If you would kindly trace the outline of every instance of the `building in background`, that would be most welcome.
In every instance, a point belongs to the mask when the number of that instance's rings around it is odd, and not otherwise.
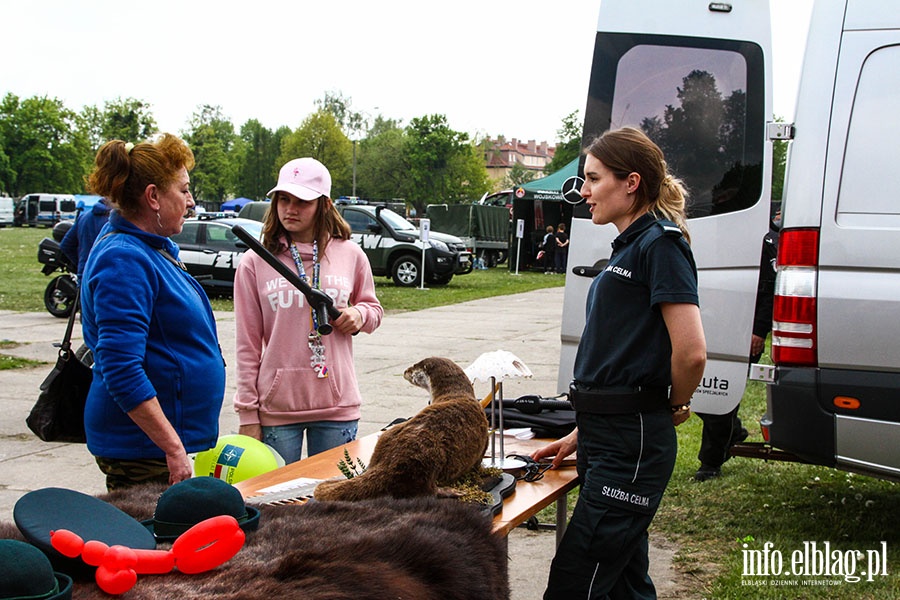
[[[544,171],[545,167],[554,157],[555,147],[549,146],[547,142],[543,141],[539,144],[534,140],[530,140],[526,143],[514,137],[509,141],[502,137],[495,140],[487,139],[484,144],[485,150],[485,162],[490,179],[495,182],[500,182],[507,178],[517,164],[529,171],[534,171],[534,179],[547,175]]]

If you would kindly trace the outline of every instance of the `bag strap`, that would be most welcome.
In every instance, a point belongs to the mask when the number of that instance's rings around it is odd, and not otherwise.
[[[187,270],[183,262],[174,258],[166,249],[162,248],[155,248],[155,250],[165,257],[168,261],[181,270],[187,272]]]
[[[75,317],[80,305],[80,285],[76,287],[76,292],[71,312],[70,313],[66,330],[62,341],[60,345],[59,357],[64,360],[68,360],[71,349],[71,337],[74,326]]]

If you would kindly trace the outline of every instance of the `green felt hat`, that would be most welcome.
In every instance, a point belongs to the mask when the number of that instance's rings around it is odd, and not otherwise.
[[[39,549],[25,542],[16,540],[2,539],[0,543],[0,600],[71,600],[73,581],[68,575],[55,572],[47,556]]]
[[[142,522],[144,526],[153,533],[157,540],[165,541],[174,540],[193,526],[204,520],[221,515],[229,515],[234,517],[244,531],[255,531],[258,527],[260,515],[259,510],[245,504],[239,490],[225,481],[213,477],[203,476],[184,480],[172,486],[162,493],[158,501],[153,518]]]

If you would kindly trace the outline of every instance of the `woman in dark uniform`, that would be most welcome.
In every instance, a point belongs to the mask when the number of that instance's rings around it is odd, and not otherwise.
[[[608,266],[593,281],[587,300],[585,326],[575,360],[570,396],[576,411],[577,428],[569,435],[533,453],[535,459],[553,456],[554,467],[576,450],[581,489],[569,526],[552,562],[545,599],[657,598],[648,573],[648,529],[672,473],[677,451],[675,428],[690,416],[690,399],[700,381],[706,361],[706,346],[698,307],[697,276],[685,223],[685,189],[668,172],[662,151],[640,130],[625,128],[606,132],[588,147],[584,168],[585,182],[580,193],[590,207],[593,224],[614,224],[619,232]]]

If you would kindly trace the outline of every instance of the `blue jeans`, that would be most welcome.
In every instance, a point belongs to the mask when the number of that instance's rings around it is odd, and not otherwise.
[[[277,426],[262,426],[262,432],[263,442],[271,446],[280,454],[287,464],[300,460],[303,446],[303,436],[306,431],[308,447],[308,457],[355,440],[358,429],[358,420],[341,422],[335,421],[319,421]]]

